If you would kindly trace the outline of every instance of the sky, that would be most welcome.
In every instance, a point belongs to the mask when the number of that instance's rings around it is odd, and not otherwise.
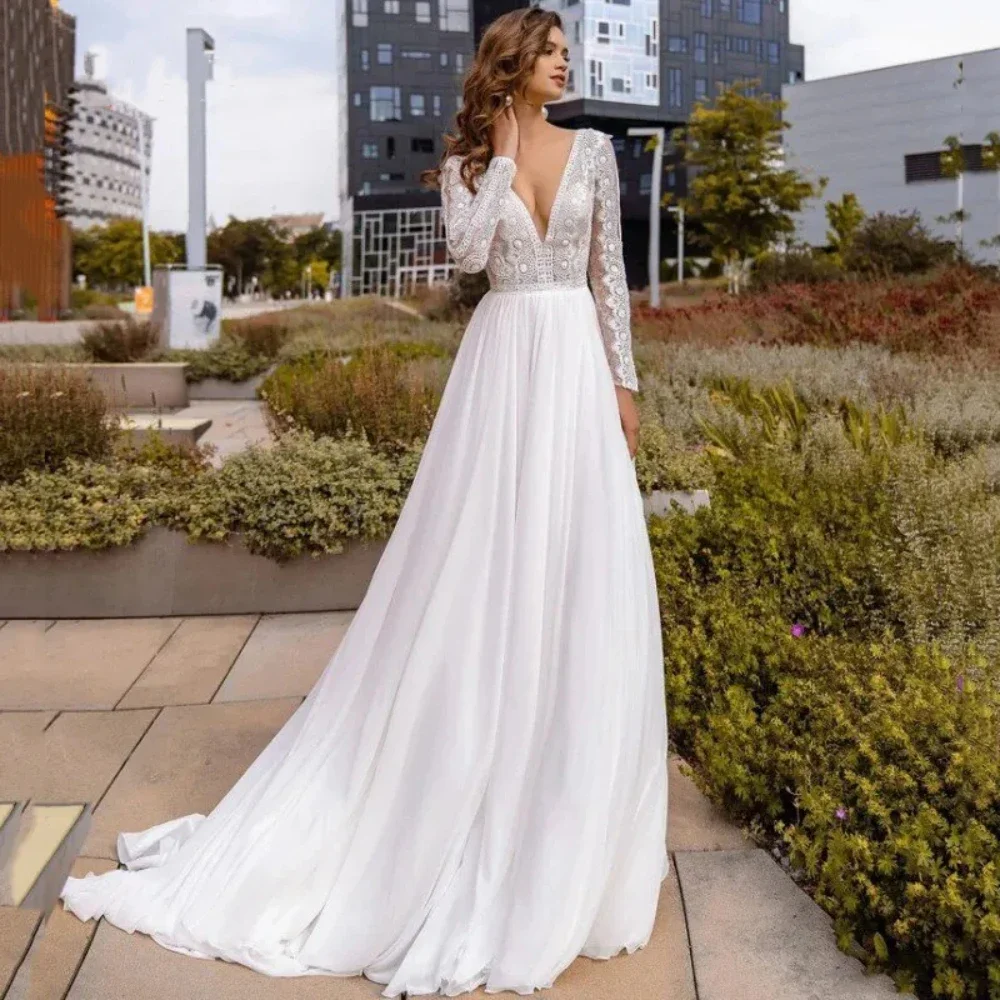
[[[63,8],[77,17],[77,63],[81,74],[84,51],[98,52],[98,75],[108,80],[111,90],[155,116],[150,215],[153,228],[183,230],[186,225],[186,145],[185,28],[201,26],[216,40],[215,79],[208,84],[208,213],[221,225],[231,214],[241,218],[280,213],[322,211],[334,218],[337,210],[337,155],[340,136],[335,95],[334,9],[346,0],[212,0],[211,4],[181,0],[62,0]],[[806,78],[813,79],[1000,46],[1000,4],[992,0],[872,0],[790,0],[792,41],[806,46]]]

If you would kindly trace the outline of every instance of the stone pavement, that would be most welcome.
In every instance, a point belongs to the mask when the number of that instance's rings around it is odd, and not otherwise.
[[[10,621],[0,628],[0,802],[92,803],[95,815],[72,873],[101,872],[115,867],[115,837],[189,812],[207,813],[259,753],[309,691],[343,636],[352,612],[282,616],[88,621]],[[756,849],[700,793],[672,759],[669,784],[671,872],[663,884],[654,935],[644,949],[603,962],[579,957],[541,997],[563,1000],[873,1000],[897,995],[888,978],[865,976],[859,963],[836,950],[829,919],[762,850]],[[350,1000],[379,997],[382,987],[361,978],[311,977],[275,980],[224,962],[198,960],[169,952],[141,934],[130,935],[102,921],[82,923],[59,907],[44,926],[37,911],[0,907],[0,994],[23,1000],[189,1000],[202,997],[214,1000]]]
[[[198,439],[200,444],[213,444],[217,449],[213,461],[214,465],[220,465],[224,459],[243,450],[252,444],[267,445],[273,441],[264,416],[264,405],[262,401],[236,400],[204,400],[191,402],[189,406],[172,412],[172,418],[210,419],[212,423],[207,432]]]

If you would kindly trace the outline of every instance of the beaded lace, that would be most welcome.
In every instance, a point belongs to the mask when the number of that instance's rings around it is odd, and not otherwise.
[[[487,271],[491,288],[500,291],[529,291],[586,286],[589,279],[608,362],[614,383],[635,391],[638,387],[631,347],[630,305],[623,258],[618,171],[610,136],[595,129],[585,128],[576,131],[568,160],[555,197],[544,237],[539,235],[528,208],[511,186],[517,166],[511,157],[493,156],[486,171],[475,181],[477,191],[473,196],[460,177],[460,156],[450,156],[443,165],[441,197],[448,250],[463,272]]]

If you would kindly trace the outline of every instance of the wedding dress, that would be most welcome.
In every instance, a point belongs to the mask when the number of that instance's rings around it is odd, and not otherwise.
[[[641,495],[620,422],[614,385],[638,387],[631,352],[629,302],[622,257],[617,166],[609,136],[587,128],[576,132],[544,236],[511,185],[515,160],[494,155],[473,196],[458,176],[455,156],[444,164],[442,200],[449,250],[463,271],[487,270],[491,284],[464,333],[410,492],[359,608],[318,682],[281,730],[209,815],[188,815],[117,839],[123,870],[68,880],[62,891],[65,907],[84,919],[100,916],[178,952],[241,963],[271,976],[362,975],[385,987],[383,997],[546,988],[579,955],[603,959],[647,945],[668,860],[666,849],[666,715],[658,599]]]

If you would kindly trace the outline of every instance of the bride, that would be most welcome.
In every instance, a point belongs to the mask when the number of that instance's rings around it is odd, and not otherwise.
[[[562,96],[569,54],[557,13],[527,7],[501,16],[484,33],[439,174],[448,248],[461,270],[488,272],[490,287],[465,330],[407,500],[352,623],[310,694],[209,816],[193,814],[117,838],[122,870],[65,882],[64,906],[83,919],[101,917],[182,953],[240,963],[271,976],[360,975],[385,986],[384,997],[548,988],[579,954],[603,960],[648,944],[668,859],[666,848],[666,714],[659,614],[652,559],[634,463],[638,435],[628,293],[622,255],[617,167],[609,135],[590,128],[567,131],[546,121],[543,104]]]

